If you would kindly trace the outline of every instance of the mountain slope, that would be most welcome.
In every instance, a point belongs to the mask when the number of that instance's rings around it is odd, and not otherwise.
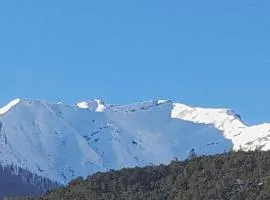
[[[241,119],[240,115],[236,114],[234,111],[226,109],[217,109],[197,108],[193,108],[182,104],[176,103],[172,112],[172,117],[185,120],[190,121],[197,123],[212,124],[219,130],[221,130],[226,138],[231,140],[233,144],[234,150],[239,150],[239,149],[247,151],[250,150],[254,150],[258,148],[262,150],[270,150],[270,123],[266,123],[258,125],[252,126],[248,126],[243,123]]]
[[[142,102],[126,106],[107,105],[102,100],[86,101],[71,106],[60,103],[55,104],[39,100],[24,100],[16,99],[0,110],[0,161],[2,165],[15,165],[56,182],[65,184],[72,179],[79,176],[86,176],[98,171],[107,171],[111,169],[119,169],[124,167],[143,166],[151,164],[169,163],[172,159],[185,159],[193,148],[197,154],[213,154],[227,151],[233,147],[236,150],[240,148],[245,150],[254,149],[259,145],[264,150],[270,148],[268,140],[270,125],[266,124],[250,127],[242,123],[238,115],[227,109],[213,109],[193,108],[166,100]]]

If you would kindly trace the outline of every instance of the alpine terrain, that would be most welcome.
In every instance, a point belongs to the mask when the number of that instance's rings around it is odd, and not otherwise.
[[[182,160],[188,157],[191,152],[201,155],[210,155],[227,151],[231,149],[248,151],[257,149],[270,150],[270,124],[262,124],[254,126],[248,126],[242,122],[240,116],[230,109],[212,109],[191,107],[168,100],[147,101],[124,106],[105,104],[102,100],[84,101],[74,105],[66,105],[62,103],[51,103],[40,100],[27,100],[15,99],[0,110],[0,162],[2,167],[13,166],[14,169],[22,169],[52,182],[60,184],[66,184],[71,180],[79,176],[85,177],[99,171],[108,171],[125,167],[145,166],[155,164],[168,164],[172,160]],[[19,174],[20,170],[13,170],[13,174]]]

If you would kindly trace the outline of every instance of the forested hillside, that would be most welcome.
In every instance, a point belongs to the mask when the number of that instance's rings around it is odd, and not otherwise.
[[[4,166],[0,165],[0,198],[7,195],[11,195],[14,196],[14,195],[21,196],[37,194],[42,194],[51,188],[55,188],[60,185],[51,181],[50,180],[32,173],[19,167],[17,167],[13,165],[8,166]]]
[[[80,200],[89,199],[95,200],[99,199],[114,200],[132,200],[136,199],[155,200],[171,200],[175,199],[186,200],[222,199],[223,200],[251,200],[270,199],[270,152],[253,151],[255,152],[233,152],[212,156],[208,156],[196,157],[193,153],[188,161],[173,161],[170,165],[150,166],[142,168],[125,169],[118,171],[113,171],[106,173],[99,173],[88,177],[85,181],[81,178],[74,180],[65,188],[61,188],[48,192],[44,197],[28,198],[25,199],[68,200]]]

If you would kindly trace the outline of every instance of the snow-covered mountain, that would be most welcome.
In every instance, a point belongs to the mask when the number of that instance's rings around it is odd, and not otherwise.
[[[87,101],[81,102],[76,105],[66,105],[62,103],[50,103],[39,100],[25,100],[17,99],[0,109],[0,164],[4,166],[14,165],[51,180],[65,184],[72,179],[81,176],[86,176],[95,172],[126,167],[142,166],[151,164],[168,163],[174,159],[185,159],[193,148],[197,154],[212,154],[224,152],[232,148],[247,150],[258,148],[265,150],[270,149],[270,124],[263,124],[255,126],[247,126],[241,121],[240,116],[228,109],[216,109],[196,108],[166,100],[140,102],[130,105],[119,106],[106,104],[102,100]]]

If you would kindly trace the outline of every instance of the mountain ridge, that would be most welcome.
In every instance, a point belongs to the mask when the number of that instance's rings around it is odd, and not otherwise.
[[[165,164],[176,158],[181,160],[187,157],[191,149],[195,149],[197,154],[212,154],[224,152],[232,148],[236,150],[252,150],[260,148],[264,150],[270,149],[270,124],[262,124],[254,126],[248,126],[242,122],[240,115],[229,109],[220,109],[192,107],[179,103],[175,103],[169,100],[152,100],[126,105],[116,105],[106,104],[103,100],[82,101],[74,105],[67,105],[63,103],[51,103],[41,100],[34,100],[16,99],[0,109],[0,161],[3,166],[13,164],[56,182],[63,184],[79,176],[86,176],[99,171],[107,171],[111,169],[119,169],[125,167],[143,166],[151,164]]]

